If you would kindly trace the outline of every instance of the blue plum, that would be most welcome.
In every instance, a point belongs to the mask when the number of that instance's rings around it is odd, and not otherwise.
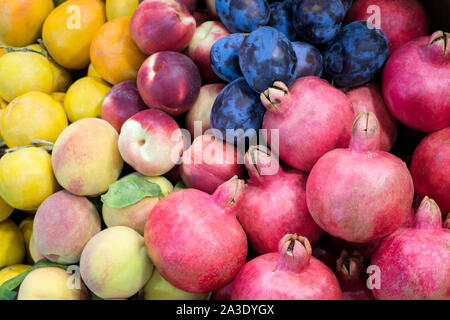
[[[217,97],[213,105],[210,118],[211,128],[219,130],[227,142],[232,143],[238,143],[250,137],[256,132],[250,129],[257,130],[261,128],[264,115],[265,109],[260,100],[260,95],[250,88],[244,78],[240,77],[224,87]]]
[[[227,29],[234,33],[241,32],[250,32],[261,26],[265,25],[268,23],[270,16],[270,10],[268,2],[265,0],[215,0],[216,9],[220,18],[220,19]]]
[[[381,30],[375,29],[368,29],[366,21],[357,21],[347,25],[339,32],[334,40],[329,45],[324,55],[324,65],[326,73],[333,78],[336,84],[342,87],[353,87],[361,85],[373,79],[381,70],[389,54],[389,46],[387,38]]]
[[[210,59],[212,68],[216,75],[225,81],[230,82],[238,78],[243,76],[240,68],[239,61],[239,50],[241,46],[245,36],[245,34],[241,33],[235,33],[226,36],[216,41],[213,45],[210,52]]]
[[[290,41],[284,34],[272,27],[260,27],[245,37],[239,52],[239,62],[243,74],[250,87],[260,94],[268,88],[272,86],[275,81],[282,81],[288,86],[295,80],[297,60],[297,57]]]
[[[340,29],[344,20],[346,12],[344,5],[341,0],[294,0],[293,13],[293,22],[295,30],[300,37],[309,42],[316,44],[322,44],[334,38],[337,33]]]
[[[321,77],[323,70],[323,60],[322,56],[320,52],[317,48],[312,45],[305,42],[295,41],[297,42],[292,42],[292,45],[296,54],[298,60],[297,64],[296,73],[296,78],[313,75],[314,76]]]
[[[270,17],[268,25],[275,28],[287,36],[288,39],[292,41],[296,40],[296,33],[293,25],[292,18],[292,0],[286,0],[282,2],[275,2],[270,4]]]

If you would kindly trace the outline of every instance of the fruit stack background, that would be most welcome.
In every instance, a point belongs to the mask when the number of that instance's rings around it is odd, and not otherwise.
[[[450,1],[386,0],[23,0],[0,0],[0,299],[84,300],[89,299],[286,300],[450,299],[450,27],[448,17]]]

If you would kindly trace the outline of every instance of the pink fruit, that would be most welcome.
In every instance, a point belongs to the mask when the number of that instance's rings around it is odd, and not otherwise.
[[[141,174],[148,176],[156,176],[161,175],[171,170],[180,159],[183,149],[183,135],[178,125],[173,118],[164,112],[156,109],[150,109],[139,112],[126,121],[123,125],[118,141],[119,150],[122,157],[128,164]]]
[[[181,177],[186,186],[197,189],[212,194],[216,189],[219,186],[233,177],[236,176],[243,178],[245,173],[241,154],[234,145],[227,144],[221,140],[209,135],[202,135],[195,139],[189,149],[184,152],[182,157],[182,161],[180,169]]]
[[[201,77],[198,68],[190,58],[180,53],[168,51],[164,51],[153,54],[145,61],[138,72],[137,85],[141,96],[148,107],[160,109],[172,115],[178,115],[185,112],[191,108],[198,96],[201,85]]]
[[[342,293],[337,278],[329,268],[317,259],[311,256],[311,247],[307,238],[289,234],[281,239],[279,246],[279,252],[268,253],[260,256],[250,261],[240,270],[233,283],[232,300],[338,300],[342,299]]]
[[[411,165],[411,172],[413,179],[416,193],[421,197],[428,196],[434,199],[438,204],[443,214],[450,212],[450,126],[430,134],[423,139],[417,147],[413,155]]]
[[[450,42],[450,34],[438,30],[429,37],[421,37],[410,42],[394,52],[388,60],[383,71],[382,80],[382,90],[385,101],[390,111],[400,122],[413,129],[426,132],[439,130],[450,125],[450,45],[446,44]]]
[[[381,149],[385,151],[390,151],[394,143],[397,136],[397,130],[398,124],[394,117],[391,115],[386,106],[379,88],[376,83],[373,82],[366,85],[349,90],[346,94],[349,99],[351,100],[355,116],[361,112],[373,112],[379,121],[380,129]]]
[[[353,132],[349,149],[336,149],[325,154],[315,165],[308,178],[306,190],[308,207],[313,218],[323,230],[334,236],[350,242],[365,243],[389,235],[405,223],[410,215],[414,193],[412,178],[404,162],[393,155],[380,150],[380,132],[377,119],[373,112],[361,113],[357,116],[353,125]]]
[[[228,35],[229,32],[222,23],[215,21],[207,21],[198,26],[191,41],[188,46],[187,55],[195,62],[199,69],[203,80],[207,82],[217,81],[221,79],[216,75],[211,66],[210,55],[211,48],[216,41]]]
[[[223,287],[217,290],[213,293],[213,300],[217,300],[216,301],[220,300],[222,301],[227,300],[231,300],[232,291],[233,281],[232,281]]]
[[[193,106],[189,110],[186,114],[185,119],[185,128],[190,131],[191,137],[195,138],[203,133],[207,130],[211,128],[210,123],[210,117],[212,108],[215,100],[221,90],[225,87],[225,83],[216,83],[212,84],[208,84],[201,87],[198,97]],[[198,126],[197,133],[195,130],[196,120]]]
[[[450,253],[449,249],[450,237],[450,230],[442,227],[442,216],[438,206],[432,199],[425,196],[416,214],[414,227],[408,228],[402,228],[383,240],[379,248],[372,258],[371,263],[379,268],[380,288],[373,290],[375,298],[381,300],[392,300],[396,299],[407,300],[436,300],[450,300]]]
[[[344,249],[336,263],[336,272],[341,288],[342,288],[343,300],[374,300],[373,294],[366,284],[366,273],[363,256],[358,251],[354,251],[351,255],[346,251]]]
[[[196,24],[195,20],[189,12],[186,6],[174,0],[147,0],[139,4],[132,17],[130,23],[130,33],[132,38],[141,51],[149,55],[159,51],[181,51],[187,47],[195,31]]]
[[[391,53],[404,44],[418,37],[428,34],[429,30],[429,26],[428,15],[419,0],[357,0],[349,11],[346,18],[347,23],[364,20],[374,24],[379,22],[381,31],[385,34],[388,39]],[[379,17],[373,15],[379,12]],[[371,19],[375,16],[375,20]]]
[[[339,90],[330,85],[327,81],[314,76],[298,78],[288,89],[285,84],[276,81],[273,86],[261,94],[261,101],[267,109],[263,122],[263,129],[279,131],[279,158],[292,167],[304,171],[310,171],[317,160],[325,153],[336,148],[348,146],[351,134],[351,126],[354,117],[350,100]],[[272,133],[265,134],[268,143],[272,150],[276,150],[276,140],[272,143]]]
[[[238,217],[248,237],[253,250],[259,254],[277,251],[280,239],[286,234],[291,233],[302,234],[313,246],[318,240],[323,232],[313,220],[307,208],[306,201],[306,187],[307,175],[302,172],[294,170],[285,171],[280,167],[275,155],[263,146],[251,146],[245,156],[245,164],[250,177],[245,190],[243,200],[239,204]]]
[[[140,111],[147,109],[147,107],[140,97],[135,80],[128,80],[115,85],[106,95],[103,101],[102,108],[102,118],[110,123],[119,133],[124,122],[132,116]]]
[[[145,239],[149,255],[154,264],[162,276],[172,284],[180,289],[193,293],[206,293],[219,289],[230,282],[245,263],[247,252],[247,239],[244,231],[236,218],[236,205],[242,197],[244,181],[233,178],[216,189],[213,195],[194,189],[185,189],[174,192],[160,200],[150,214],[145,227]]]

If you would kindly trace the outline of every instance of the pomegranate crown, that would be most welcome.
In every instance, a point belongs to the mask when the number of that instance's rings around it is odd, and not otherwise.
[[[309,262],[311,258],[312,250],[310,243],[306,237],[299,236],[296,234],[287,234],[280,240],[279,245],[279,258],[277,266],[277,270],[287,271],[296,273],[300,273],[306,269],[309,265]]]

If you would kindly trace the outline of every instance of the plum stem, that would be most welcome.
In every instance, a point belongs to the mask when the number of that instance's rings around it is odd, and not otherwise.
[[[422,201],[416,213],[413,227],[420,229],[442,229],[442,215],[438,205],[434,200],[429,198],[430,197],[425,196]]]

